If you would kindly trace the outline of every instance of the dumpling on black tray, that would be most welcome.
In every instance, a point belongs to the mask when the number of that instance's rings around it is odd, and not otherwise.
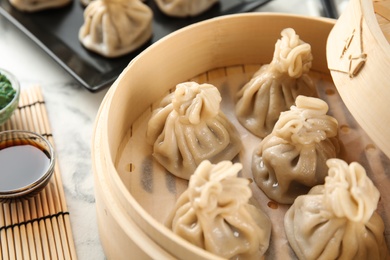
[[[118,57],[129,53],[140,47],[150,39],[152,35],[152,22],[153,14],[150,8],[139,0],[95,0],[88,4],[84,12],[84,22],[79,31],[79,39],[84,47],[101,55],[107,57]]]
[[[65,6],[71,3],[73,1],[71,0],[9,0],[11,5],[17,9],[24,12],[35,12],[48,9],[60,8]]]
[[[179,17],[197,16],[206,11],[220,0],[154,0],[161,11],[168,16]]]

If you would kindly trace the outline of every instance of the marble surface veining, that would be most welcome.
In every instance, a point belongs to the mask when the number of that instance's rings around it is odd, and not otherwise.
[[[79,259],[105,259],[104,254],[99,240],[96,220],[93,176],[91,163],[90,146],[94,121],[101,102],[105,94],[106,90],[93,94],[83,88],[49,56],[26,36],[0,15],[0,67],[12,72],[20,82],[22,89],[35,85],[41,86],[54,139],[56,151],[66,197],[77,254]]]
[[[58,161],[60,167],[66,199],[68,206],[77,255],[79,259],[106,259],[99,238],[96,217],[93,174],[91,160],[90,146],[95,117],[107,89],[96,93],[89,92],[80,85],[47,54],[24,34],[0,15],[0,67],[13,73],[19,80],[23,89],[33,85],[40,85],[42,89],[54,138]],[[294,13],[318,16],[321,14],[317,0],[275,0],[259,9],[258,11]]]

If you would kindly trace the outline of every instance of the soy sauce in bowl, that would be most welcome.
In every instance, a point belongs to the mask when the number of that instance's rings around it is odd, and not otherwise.
[[[24,131],[6,131],[0,133],[0,199],[15,199],[21,197],[35,194],[46,186],[54,170],[54,152],[50,143],[42,136],[32,132]]]

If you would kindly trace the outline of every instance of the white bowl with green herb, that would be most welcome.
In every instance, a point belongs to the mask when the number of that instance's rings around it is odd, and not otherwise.
[[[13,74],[3,69],[0,69],[0,126],[4,123],[10,118],[14,111],[17,107],[19,102],[20,92],[20,87],[19,83]]]

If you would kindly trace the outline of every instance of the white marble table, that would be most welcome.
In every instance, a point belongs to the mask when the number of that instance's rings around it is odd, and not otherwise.
[[[70,76],[50,57],[39,47],[4,18],[0,16],[0,67],[10,71],[19,79],[22,88],[26,88],[32,85],[40,85],[45,99],[55,143],[59,165],[62,176],[65,193],[69,211],[77,254],[79,259],[92,259],[96,260],[105,258],[103,250],[99,240],[96,218],[93,176],[90,155],[90,145],[95,117],[107,89],[96,93],[91,93],[83,88]],[[275,0],[259,9],[260,11],[297,13],[317,16],[321,14],[318,7],[319,0]]]
[[[106,91],[93,94],[84,89],[71,77],[50,57],[28,38],[5,19],[0,16],[0,67],[12,72],[19,79],[22,89],[34,85],[40,85],[44,96],[55,143],[56,150],[64,187],[77,253],[79,259],[104,259],[104,254],[99,240],[96,221],[93,177],[91,164],[90,147],[93,126],[96,114]]]

